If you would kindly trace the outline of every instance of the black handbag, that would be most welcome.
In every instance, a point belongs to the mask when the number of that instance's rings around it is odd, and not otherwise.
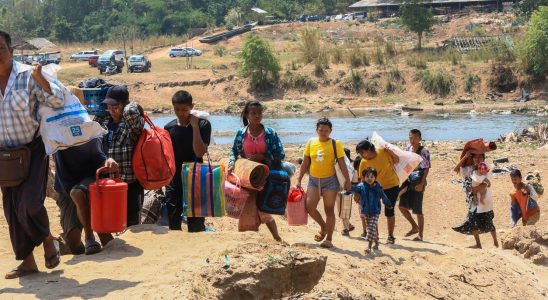
[[[7,150],[0,150],[0,187],[15,187],[21,185],[28,177],[30,166],[31,152],[28,146],[24,146],[13,149]]]

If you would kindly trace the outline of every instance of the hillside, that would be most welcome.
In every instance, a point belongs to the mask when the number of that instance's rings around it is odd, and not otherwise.
[[[132,97],[149,109],[170,107],[170,97],[177,90],[183,88],[189,90],[197,99],[199,108],[220,112],[235,112],[240,101],[250,99],[277,100],[267,105],[272,112],[306,113],[347,107],[356,108],[391,107],[397,104],[407,104],[426,109],[465,109],[490,110],[497,107],[507,109],[520,105],[512,101],[520,95],[520,86],[524,87],[533,100],[524,105],[531,107],[540,107],[546,105],[548,89],[546,84],[532,82],[520,75],[517,64],[510,61],[504,61],[503,65],[509,67],[514,76],[515,86],[505,93],[494,92],[489,82],[501,71],[491,69],[497,60],[503,59],[497,51],[490,49],[461,53],[452,49],[441,49],[442,42],[454,36],[475,36],[480,35],[518,37],[525,31],[523,26],[511,26],[516,17],[510,14],[492,14],[455,16],[447,22],[435,26],[433,32],[425,37],[426,49],[419,53],[412,49],[416,42],[416,36],[401,29],[395,20],[387,19],[377,23],[352,21],[332,22],[293,23],[258,27],[253,31],[269,41],[279,58],[282,69],[279,87],[268,91],[258,92],[251,90],[247,79],[238,77],[239,52],[248,33],[214,45],[200,44],[197,37],[181,45],[192,46],[204,51],[203,56],[193,58],[192,69],[186,69],[186,58],[168,58],[167,53],[169,47],[158,48],[148,53],[153,65],[151,73],[115,75],[104,79],[113,82],[128,84],[131,88]],[[315,75],[314,65],[302,63],[299,33],[307,27],[315,28],[320,32],[324,49],[329,52],[329,68],[321,75]],[[66,58],[59,78],[68,84],[76,84],[83,79],[98,76],[98,71],[89,67],[86,63],[71,63]],[[437,73],[453,81],[446,95],[426,93],[422,79],[426,71],[433,75]],[[76,50],[97,47],[104,49],[119,47],[115,44],[78,44],[61,49],[66,56]],[[369,59],[369,66],[352,67],[349,60],[354,51]],[[468,83],[471,90],[464,91]]]

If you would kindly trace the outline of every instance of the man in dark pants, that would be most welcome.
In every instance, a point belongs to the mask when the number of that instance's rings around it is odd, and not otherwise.
[[[94,233],[91,227],[89,193],[89,184],[96,180],[96,170],[104,166],[110,168],[110,172],[115,172],[118,168],[117,163],[112,159],[107,159],[106,155],[104,154],[102,144],[100,139],[93,139],[85,144],[58,151],[53,156],[55,163],[56,170],[55,179],[55,189],[59,194],[57,201],[60,211],[60,219],[64,239],[73,255],[85,254],[88,255],[100,252],[105,245],[113,238],[111,234],[98,234],[101,244],[98,243],[95,239]],[[85,237],[85,245],[81,241],[82,230],[84,231]]]
[[[137,180],[133,171],[132,160],[135,147],[144,127],[143,109],[135,102],[129,102],[129,92],[126,86],[119,85],[111,87],[108,91],[103,104],[107,105],[108,115],[103,117],[96,117],[96,121],[102,125],[108,132],[103,138],[103,144],[104,150],[108,157],[113,159],[118,163],[120,172],[120,179],[128,184],[127,207],[127,227],[139,224],[139,216],[140,210],[144,197],[144,190]]]
[[[172,98],[172,102],[177,119],[170,122],[164,127],[170,134],[174,150],[176,165],[176,172],[172,183],[166,187],[166,197],[168,200],[168,208],[170,220],[169,227],[172,230],[181,230],[181,216],[183,211],[182,202],[182,181],[181,174],[182,164],[186,162],[203,162],[202,157],[207,153],[207,149],[211,138],[211,125],[208,120],[202,119],[190,114],[194,106],[191,94],[185,91],[177,91]],[[189,217],[187,220],[189,232],[200,232],[205,231],[205,218],[199,217]]]
[[[36,63],[31,67],[14,61],[10,35],[0,30],[0,125],[0,149],[8,150],[22,146],[27,146],[31,152],[29,174],[26,180],[16,187],[2,187],[3,209],[9,228],[11,242],[17,260],[23,260],[20,265],[5,275],[5,279],[12,279],[39,272],[33,254],[34,248],[43,243],[45,255],[45,267],[51,270],[60,264],[60,256],[58,242],[54,240],[49,228],[49,220],[44,204],[46,193],[47,175],[49,164],[42,139],[38,135],[39,124],[37,117],[38,103],[54,107],[61,107],[64,103],[64,96],[62,91],[57,85],[50,83],[42,76],[41,65]],[[11,170],[0,169],[0,172],[6,172],[2,177],[6,177]]]

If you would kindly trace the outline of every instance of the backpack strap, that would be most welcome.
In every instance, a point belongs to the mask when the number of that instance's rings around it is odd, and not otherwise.
[[[334,164],[337,164],[337,157],[338,159],[336,143],[335,139],[331,139],[334,151],[334,158],[335,156],[334,161],[335,161]]]

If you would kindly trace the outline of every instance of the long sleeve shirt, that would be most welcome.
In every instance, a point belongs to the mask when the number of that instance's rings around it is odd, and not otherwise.
[[[379,215],[381,211],[381,199],[385,206],[391,207],[391,204],[379,183],[375,182],[374,186],[372,187],[368,184],[361,183],[352,187],[351,191],[360,195],[361,214],[372,215]]]
[[[30,143],[35,135],[39,127],[39,122],[37,114],[39,104],[47,105],[55,108],[63,106],[64,102],[64,93],[56,84],[49,82],[52,94],[49,94],[40,87],[31,75],[32,67],[13,61],[13,65],[6,88],[3,94],[0,91],[0,148],[15,148]]]
[[[113,130],[109,126],[113,123],[111,115],[107,115],[103,117],[96,117],[95,121],[102,125],[108,132],[103,138],[104,151],[109,158],[113,158],[118,164],[120,169],[120,179],[127,183],[132,183],[136,181],[132,165],[132,159],[135,147],[144,127],[144,119],[141,115],[138,109],[138,104],[134,101],[125,106],[122,119],[118,126]]]
[[[282,143],[277,134],[272,128],[263,126],[265,133],[265,139],[267,146],[267,152],[265,156],[265,163],[269,165],[273,162],[282,162],[285,158],[285,154],[284,149]],[[234,166],[236,160],[240,157],[245,158],[245,155],[243,149],[243,145],[244,139],[248,129],[247,125],[246,127],[239,129],[236,134],[230,154],[229,162],[229,166]]]

